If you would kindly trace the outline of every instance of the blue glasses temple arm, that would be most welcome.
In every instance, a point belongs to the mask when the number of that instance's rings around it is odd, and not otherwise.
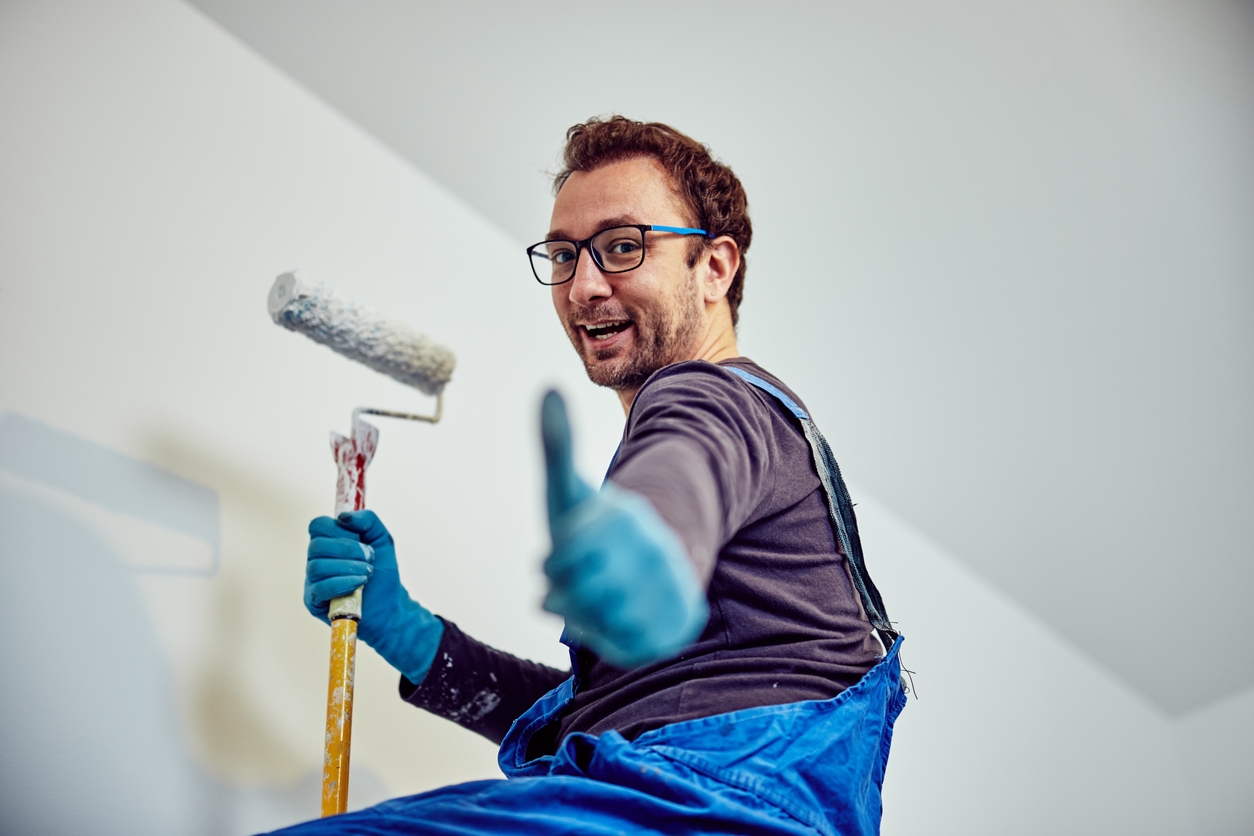
[[[691,227],[661,227],[654,223],[649,228],[654,232],[671,232],[685,236],[709,236],[710,233],[705,231],[705,229],[694,229]]]

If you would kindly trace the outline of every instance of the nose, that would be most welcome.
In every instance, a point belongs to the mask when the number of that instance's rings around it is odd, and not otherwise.
[[[596,301],[608,298],[613,290],[606,274],[599,268],[594,259],[590,248],[583,248],[578,255],[573,276],[569,284],[569,298],[572,303],[587,306]]]

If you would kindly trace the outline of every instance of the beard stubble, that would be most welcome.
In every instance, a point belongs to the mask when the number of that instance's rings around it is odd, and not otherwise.
[[[668,365],[690,359],[703,324],[700,298],[696,292],[694,275],[691,283],[676,290],[673,294],[646,308],[621,305],[604,305],[572,311],[565,323],[568,335],[584,363],[589,379],[594,383],[617,391],[639,389],[653,373]],[[631,319],[636,332],[634,345],[627,356],[616,356],[621,349],[609,349],[600,353],[594,346],[586,351],[578,320],[615,319]]]

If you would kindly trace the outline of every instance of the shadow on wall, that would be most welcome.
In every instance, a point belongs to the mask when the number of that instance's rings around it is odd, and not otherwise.
[[[217,488],[224,514],[230,517],[232,558],[214,581],[207,600],[208,635],[182,685],[195,755],[218,779],[239,787],[252,784],[289,785],[300,782],[315,762],[294,749],[290,735],[274,727],[275,718],[300,717],[299,740],[305,740],[307,730],[320,728],[321,716],[307,717],[295,708],[282,685],[290,682],[293,671],[318,677],[324,674],[326,648],[318,642],[315,656],[308,656],[309,647],[293,641],[292,623],[307,619],[299,597],[307,516],[283,486],[271,484],[262,475],[184,436],[158,431],[148,435],[142,448],[147,459]],[[301,695],[315,694],[319,713],[325,683],[319,681]],[[296,561],[275,561],[274,555],[295,555]],[[259,681],[257,671],[264,670],[269,677]],[[354,800],[359,793],[354,770]]]
[[[218,570],[218,496],[214,490],[22,416],[0,415],[0,571],[11,589],[10,619],[0,635],[0,660],[9,686],[0,707],[0,832],[11,834],[220,834],[254,832],[308,818],[317,808],[319,775],[307,773],[279,791],[229,788],[199,765],[187,746],[180,722],[174,678],[136,580],[138,574],[181,574],[210,579]],[[171,563],[125,560],[74,503],[134,516],[201,543]],[[236,728],[238,697],[212,675],[198,692],[199,712],[229,714],[216,726]],[[366,772],[353,775],[357,799],[382,797],[382,787]],[[214,614],[230,623],[231,587],[214,596],[227,611]],[[225,659],[210,660],[209,671],[223,668]],[[225,634],[226,645],[241,638]]]

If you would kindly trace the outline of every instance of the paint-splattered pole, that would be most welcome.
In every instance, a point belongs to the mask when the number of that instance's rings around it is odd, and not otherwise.
[[[358,588],[350,595],[334,599],[330,604],[328,615],[332,629],[324,751],[321,815],[326,817],[347,811],[348,798],[356,644],[358,625],[362,610],[362,589]],[[331,444],[338,470],[335,512],[337,517],[342,513],[365,508],[365,472],[377,448],[378,429],[354,416],[350,438],[332,432]]]

